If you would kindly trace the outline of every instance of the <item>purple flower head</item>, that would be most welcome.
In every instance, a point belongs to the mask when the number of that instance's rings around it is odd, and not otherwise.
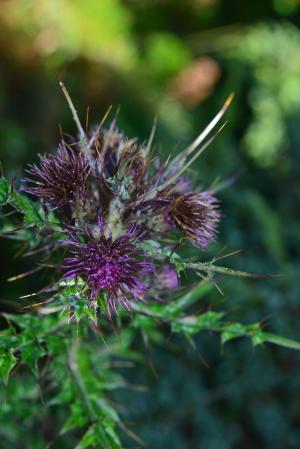
[[[198,247],[205,249],[214,240],[216,233],[216,229],[220,216],[218,209],[218,201],[210,191],[205,191],[198,193],[189,193],[175,197],[171,202],[166,218],[169,223],[174,225],[183,232],[186,237],[194,241]]]
[[[24,185],[23,190],[28,193],[39,197],[43,199],[46,205],[56,208],[68,205],[73,205],[76,200],[84,200],[87,192],[87,178],[89,174],[89,166],[84,156],[80,153],[69,148],[62,142],[59,146],[56,154],[44,155],[39,155],[40,161],[40,166],[32,164],[27,172],[37,179],[28,179],[23,180],[34,185]]]
[[[142,145],[137,144],[137,139],[127,139],[122,132],[119,132],[115,125],[115,120],[113,122],[108,130],[101,130],[95,140],[96,144],[93,148],[94,156],[99,159],[99,163],[98,168],[104,179],[115,177],[119,178],[119,179],[130,176],[141,183],[143,179],[149,161],[146,156],[144,148]]]
[[[164,266],[157,275],[157,281],[159,290],[172,290],[176,289],[179,285],[179,282],[177,273],[175,269],[171,268],[168,266]]]
[[[112,177],[116,175],[118,171],[119,163],[119,158],[122,151],[123,145],[124,147],[125,138],[123,134],[113,127],[108,130],[102,130],[99,134],[96,148],[101,156],[101,164],[103,169],[103,173],[106,178]]]
[[[143,300],[147,287],[141,282],[141,278],[148,273],[153,271],[154,266],[149,257],[144,251],[137,246],[137,242],[141,236],[140,230],[134,225],[123,235],[113,240],[111,233],[104,224],[103,219],[100,217],[97,230],[97,236],[93,236],[91,232],[87,232],[85,238],[87,243],[83,243],[78,239],[72,235],[70,240],[64,242],[73,247],[72,256],[65,259],[65,264],[62,268],[67,270],[64,279],[70,279],[79,276],[85,277],[89,290],[89,296],[90,300],[96,300],[102,291],[106,293],[108,314],[117,313],[117,304],[126,310],[131,310],[131,300]]]

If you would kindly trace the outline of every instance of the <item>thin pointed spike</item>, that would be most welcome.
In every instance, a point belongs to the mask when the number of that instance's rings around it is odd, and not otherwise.
[[[23,299],[31,297],[36,296],[39,294],[37,293],[32,293],[30,294],[24,295],[19,297],[19,299]]]
[[[217,180],[217,182],[212,186],[210,190],[211,190],[215,193],[222,191],[227,188],[234,184],[240,177],[244,172],[244,169],[242,169],[242,170],[222,181],[223,180]]]
[[[40,266],[27,272],[22,273],[18,275],[13,276],[7,279],[7,282],[12,282],[26,277],[39,271],[44,267]]]
[[[31,304],[27,306],[20,307],[19,310],[21,310],[31,308],[37,307],[41,305],[46,305],[54,302],[54,299],[51,299],[47,301],[43,301]]]
[[[237,250],[227,254],[221,256],[217,256],[212,260],[217,261],[222,260],[222,259],[230,257],[234,255],[239,254],[243,251],[240,249],[241,250]]]
[[[234,93],[231,93],[220,110],[213,119],[204,130],[200,134],[183,152],[183,153],[186,157],[190,155],[204,140],[208,135],[214,128],[221,119],[230,105],[234,97]]]
[[[156,130],[157,126],[157,117],[154,117],[154,119],[152,127],[148,141],[146,148],[146,154],[149,154],[152,146]]]
[[[156,186],[154,189],[138,198],[136,204],[139,204],[146,199],[150,199],[154,197],[156,193],[156,192],[161,191],[160,192],[170,185],[188,168],[207,148],[215,139],[218,135],[221,132],[228,122],[226,121],[218,130],[198,151],[182,168],[179,172],[177,172],[174,176],[170,178],[162,185],[158,187]]]
[[[196,269],[198,271],[203,271],[209,273],[217,273],[232,276],[236,276],[250,278],[270,278],[282,276],[281,274],[275,274],[271,275],[265,274],[258,274],[249,272],[245,272],[237,270],[232,269],[225,267],[213,265],[212,263],[197,263],[191,262],[193,263],[188,263],[186,264],[186,268]]]
[[[94,165],[94,160],[92,152],[90,150],[87,137],[82,126],[78,116],[77,112],[70,96],[63,82],[58,78],[58,81],[62,91],[66,99],[70,109],[77,128],[79,133],[80,143],[80,149],[82,152],[86,157],[92,170],[96,169],[95,168]]]
[[[115,127],[120,113],[121,105],[119,104],[117,108],[116,112],[110,127],[109,131],[114,130]]]
[[[99,124],[95,132],[91,138],[89,142],[89,147],[90,149],[93,144],[103,125],[108,117],[112,109],[112,105],[110,105],[107,110]]]
[[[117,121],[120,111],[120,105],[119,105],[116,112],[114,117],[112,121],[108,130],[108,137],[107,137],[105,145],[104,145],[102,150],[102,154],[105,155],[107,149],[108,143],[109,145],[109,140],[113,133],[114,132]]]
[[[85,134],[87,134],[89,125],[89,109],[90,109],[88,105],[87,108],[86,118],[85,127]]]
[[[62,91],[66,99],[73,116],[73,118],[77,127],[80,136],[80,140],[82,144],[87,144],[87,140],[86,135],[79,119],[77,112],[70,96],[63,82],[59,79],[58,80],[59,84]]]
[[[61,124],[59,124],[59,130],[61,141],[64,142],[64,135],[63,130]]]
[[[217,290],[221,295],[222,296],[224,296],[224,294],[220,287],[217,283],[216,281],[212,280],[211,281],[212,283]]]
[[[186,171],[193,162],[208,148],[218,135],[223,129],[226,126],[227,122],[225,122],[218,130],[205,144],[201,146],[197,153],[195,153],[193,157],[172,177],[164,184],[159,188],[160,191],[165,189],[168,185],[172,184],[184,171]]]
[[[146,445],[144,441],[138,436],[133,432],[130,430],[120,421],[118,424],[123,431],[131,438],[140,445],[144,447],[146,447]]]

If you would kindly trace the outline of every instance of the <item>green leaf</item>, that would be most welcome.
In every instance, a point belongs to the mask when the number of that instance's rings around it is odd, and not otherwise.
[[[152,330],[155,325],[155,321],[153,317],[152,317],[141,315],[138,314],[134,319],[132,322],[132,326],[136,328],[140,328],[148,332]]]
[[[76,445],[75,449],[84,449],[90,447],[94,447],[97,442],[97,438],[96,437],[94,427],[96,426],[92,425],[87,431],[82,438],[80,442]]]
[[[174,266],[178,274],[179,274],[184,271],[185,271],[186,267],[186,262],[179,258],[180,259],[178,259],[173,255],[170,261]]]
[[[275,344],[276,345],[292,349],[300,350],[300,342],[274,334],[265,332],[262,332],[258,333],[252,337],[253,344],[256,346],[262,344],[266,342]]]
[[[242,336],[247,334],[247,326],[245,326],[239,323],[231,323],[227,325],[226,325],[224,330],[221,333],[221,342],[224,343]]]
[[[182,311],[200,299],[210,291],[214,286],[210,283],[201,281],[198,286],[193,289],[177,300],[169,303],[165,306],[160,306],[163,311],[163,315],[168,316],[177,317]]]
[[[98,397],[98,403],[101,409],[101,412],[105,418],[111,421],[111,422],[118,423],[120,420],[118,415],[114,408],[104,399],[99,399]]]
[[[39,359],[45,355],[46,353],[44,349],[38,342],[33,340],[31,345],[25,346],[21,351],[21,356],[22,362],[28,365],[31,369],[35,375],[38,375],[38,366],[37,364]]]
[[[104,420],[102,424],[108,438],[109,438],[111,446],[112,449],[122,449],[120,441],[115,431],[115,427],[113,423],[112,422],[108,420]]]
[[[13,205],[15,207],[24,214],[24,219],[25,223],[30,224],[43,224],[42,216],[42,212],[38,210],[37,205],[33,202],[26,196],[18,192],[14,191],[11,196],[11,202]]]
[[[181,332],[186,334],[190,336],[195,334],[201,331],[208,330],[220,330],[222,325],[220,322],[224,314],[220,312],[209,311],[198,316],[188,316],[177,320],[172,322],[171,327],[173,332]]]
[[[180,316],[183,311],[191,305],[203,297],[207,292],[213,288],[213,285],[207,282],[205,284],[202,280],[196,287],[178,299],[171,302],[165,305],[163,304],[150,304],[146,306],[142,304],[135,304],[134,307],[137,312],[143,312],[147,315],[147,317],[140,315],[137,316],[133,323],[137,327],[143,327],[144,324],[147,329],[152,328],[154,323],[153,318],[159,318],[169,320],[176,317]]]
[[[63,427],[61,431],[61,435],[62,434],[77,427],[83,427],[87,425],[88,419],[85,409],[80,402],[74,402],[71,406],[71,412],[69,417],[67,421]]]
[[[47,342],[48,353],[52,355],[58,355],[66,351],[66,340],[57,335],[46,335],[45,338],[46,344]]]
[[[17,362],[17,360],[13,353],[8,351],[9,352],[2,352],[0,355],[0,376],[5,386],[6,385],[8,384],[9,376],[12,369],[13,369]]]
[[[92,425],[85,434],[75,449],[85,449],[90,447],[94,447],[98,449],[122,449],[120,442],[114,430],[113,424],[105,420],[100,423],[98,422]]]
[[[7,179],[3,177],[0,177],[0,204],[5,204],[8,200],[9,195],[10,185]]]
[[[256,323],[245,325],[238,323],[232,323],[223,325],[223,329],[221,333],[221,339],[222,343],[228,342],[230,340],[240,337],[246,336],[250,337],[254,346],[257,346],[266,343],[271,343],[288,348],[293,349],[300,350],[300,342],[290,339],[274,334],[262,331],[260,327],[260,323]]]

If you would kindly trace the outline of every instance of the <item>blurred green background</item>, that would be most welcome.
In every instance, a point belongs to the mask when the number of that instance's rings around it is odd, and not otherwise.
[[[56,80],[57,75],[63,79],[84,122],[89,108],[89,124],[96,124],[112,103],[115,111],[120,104],[119,125],[130,137],[138,136],[142,142],[149,134],[155,116],[159,120],[155,143],[157,150],[166,154],[181,149],[202,130],[231,92],[235,91],[235,99],[227,115],[229,122],[215,142],[194,166],[192,175],[197,185],[208,186],[217,179],[225,180],[239,175],[233,185],[219,193],[223,214],[218,242],[213,245],[205,258],[218,254],[226,244],[226,252],[242,250],[240,254],[225,260],[229,267],[264,273],[283,273],[279,278],[250,281],[236,279],[217,279],[225,297],[214,288],[207,302],[216,308],[225,308],[230,318],[248,322],[262,319],[270,331],[300,340],[300,234],[299,230],[300,170],[300,0],[254,0],[246,2],[230,0],[2,0],[0,11],[0,154],[5,176],[21,175],[26,163],[37,159],[37,153],[54,150],[60,137],[59,123],[65,132],[74,133],[75,127]],[[115,399],[122,404],[123,416],[129,427],[143,439],[147,447],[153,449],[300,449],[300,354],[269,346],[254,350],[248,341],[235,341],[221,348],[218,338],[211,334],[198,337],[196,350],[190,349],[185,341],[174,338],[161,347],[153,346],[150,355],[158,373],[155,377],[147,360],[126,374],[131,383],[147,386],[147,392],[135,391],[124,392]],[[11,284],[5,282],[8,277],[32,267],[31,262],[16,257],[16,244],[2,240],[1,244],[0,303],[3,310],[9,309],[10,303],[21,295],[35,290],[44,281],[36,276]],[[16,410],[15,433],[26,448],[41,447],[32,443],[41,437],[21,410]],[[124,446],[133,448],[138,444],[124,436]],[[2,427],[0,434],[7,435]]]

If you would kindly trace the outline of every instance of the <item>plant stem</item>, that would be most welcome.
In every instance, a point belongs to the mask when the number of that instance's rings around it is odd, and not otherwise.
[[[87,137],[79,119],[77,111],[69,94],[64,84],[61,80],[59,80],[59,84],[64,95],[67,101],[69,107],[72,113],[72,115],[79,133],[80,143],[80,148],[86,157],[92,169],[94,168],[94,160],[88,141]]]

